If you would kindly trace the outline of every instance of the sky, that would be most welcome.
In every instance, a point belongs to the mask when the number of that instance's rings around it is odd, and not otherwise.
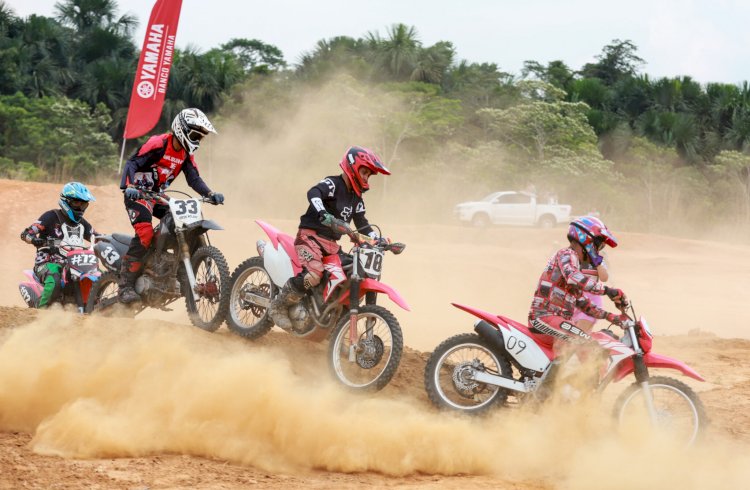
[[[377,32],[384,36],[389,25],[400,23],[415,27],[424,47],[440,41],[452,41],[459,60],[496,63],[503,71],[519,74],[526,59],[545,63],[559,59],[575,70],[592,61],[613,39],[630,40],[638,47],[638,55],[647,62],[640,70],[652,77],[689,75],[701,83],[714,82],[737,83],[750,79],[750,1],[746,0],[515,0],[204,0],[183,0],[177,39],[178,48],[192,46],[204,51],[235,38],[257,39],[280,48],[289,64],[296,64],[302,54],[313,49],[317,41],[341,35],[363,37],[369,32]],[[135,34],[136,44],[141,45],[154,0],[119,0],[120,13],[134,14],[141,22]],[[37,15],[54,16],[56,0],[3,0],[20,16]]]

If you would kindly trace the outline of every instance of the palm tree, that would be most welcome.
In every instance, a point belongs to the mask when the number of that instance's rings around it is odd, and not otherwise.
[[[367,40],[374,53],[376,63],[392,80],[401,81],[408,80],[416,67],[421,43],[417,38],[417,32],[415,27],[399,23],[392,26],[388,29],[388,37],[382,40],[377,33],[368,33]]]
[[[452,65],[455,54],[455,50],[451,42],[441,41],[430,47],[419,50],[418,58],[414,69],[410,77],[411,80],[437,84],[441,84],[447,70]]]

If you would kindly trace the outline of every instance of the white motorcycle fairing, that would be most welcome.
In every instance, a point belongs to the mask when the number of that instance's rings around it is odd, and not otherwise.
[[[292,261],[285,250],[279,242],[275,248],[270,242],[264,241],[259,241],[258,248],[263,258],[264,266],[275,285],[281,288],[294,274]]]

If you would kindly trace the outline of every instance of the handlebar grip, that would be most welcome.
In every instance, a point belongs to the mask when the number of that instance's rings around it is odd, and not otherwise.
[[[394,255],[397,255],[403,252],[406,246],[404,243],[396,242],[395,242],[388,245],[387,249],[391,251]]]

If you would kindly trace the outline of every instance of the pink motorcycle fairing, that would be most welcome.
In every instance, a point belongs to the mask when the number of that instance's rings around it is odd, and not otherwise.
[[[387,294],[390,299],[404,310],[410,311],[410,308],[403,298],[395,289],[388,285],[370,278],[367,278],[360,282],[360,297],[364,296],[365,293],[370,291],[374,292]],[[349,290],[346,290],[339,300],[340,303],[344,303],[348,301],[349,295]]]
[[[294,238],[289,235],[282,232],[273,226],[261,220],[254,220],[266,233],[270,239],[273,246],[277,249],[280,243],[292,262],[293,268],[295,274],[299,273],[302,269],[301,265],[298,258],[294,244]]]
[[[34,290],[40,297],[43,291],[43,285],[39,281],[32,270],[23,270],[23,274],[28,277],[31,281],[24,282],[19,285],[25,285],[30,288]]]
[[[455,303],[451,303],[454,307],[467,312],[492,324],[508,330],[515,329],[534,339],[536,338],[536,334],[530,331],[527,326],[502,315],[497,315],[472,307]],[[555,356],[553,350],[540,342],[536,342],[537,345],[551,361]]]
[[[678,360],[662,355],[649,352],[644,355],[644,361],[647,367],[652,368],[658,368],[675,369],[690,377],[699,381],[706,381],[701,375],[684,363]],[[619,381],[634,371],[633,357],[622,360],[617,369],[614,375],[613,381]]]

